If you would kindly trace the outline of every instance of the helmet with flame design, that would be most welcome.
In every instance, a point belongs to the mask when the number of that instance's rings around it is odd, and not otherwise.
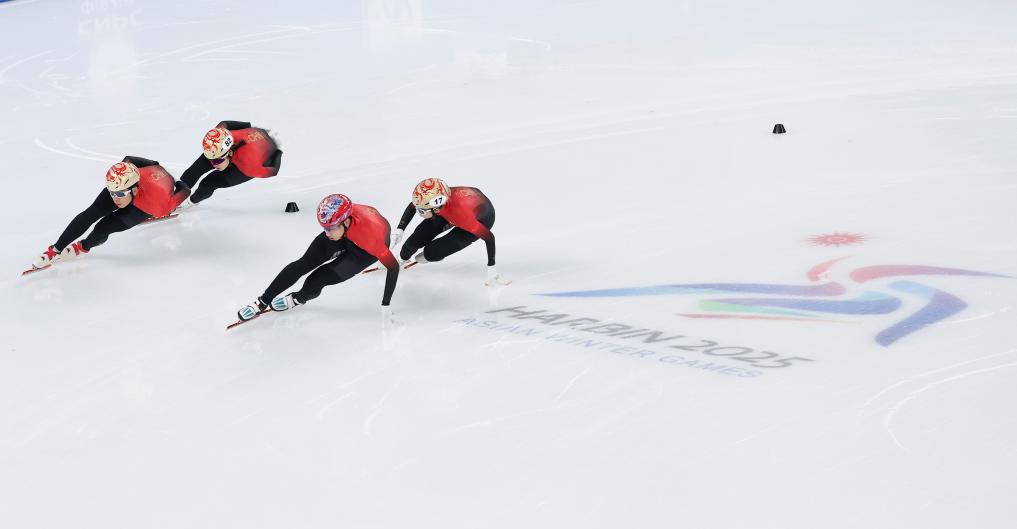
[[[109,169],[106,174],[106,186],[109,191],[119,193],[128,190],[137,185],[140,179],[140,173],[137,167],[133,164],[129,162],[118,162]]]
[[[450,189],[445,182],[437,178],[428,178],[418,183],[413,190],[412,201],[413,205],[419,210],[430,210],[444,206],[449,200],[451,193]]]
[[[230,151],[234,144],[234,140],[231,132],[224,128],[215,128],[208,131],[205,135],[202,141],[202,146],[205,157],[211,160],[220,159],[224,158]]]

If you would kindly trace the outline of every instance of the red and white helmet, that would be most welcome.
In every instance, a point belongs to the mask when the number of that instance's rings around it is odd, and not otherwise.
[[[420,210],[428,210],[444,206],[448,201],[451,194],[450,189],[445,182],[437,178],[428,178],[418,183],[413,190],[412,200],[413,206]]]
[[[332,194],[325,197],[319,204],[317,210],[317,218],[319,223],[322,227],[327,229],[338,225],[350,217],[352,210],[353,203],[348,197],[342,194]]]
[[[202,145],[204,156],[208,159],[216,159],[225,157],[235,143],[231,132],[224,128],[215,128],[208,131],[205,135],[202,141]]]
[[[106,174],[106,186],[110,192],[119,192],[127,190],[137,185],[140,179],[140,174],[137,167],[133,164],[128,162],[118,162],[109,169]]]

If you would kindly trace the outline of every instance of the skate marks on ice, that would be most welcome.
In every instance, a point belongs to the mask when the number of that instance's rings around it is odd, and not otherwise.
[[[48,50],[37,53],[15,60],[10,64],[0,68],[0,86],[9,82],[4,79],[7,73],[23,64],[28,63],[36,59],[47,55],[54,52],[56,50]],[[32,90],[27,88],[25,89]]]
[[[104,153],[90,150],[80,147],[74,143],[73,138],[69,136],[64,138],[64,143],[72,150],[64,150],[50,145],[46,143],[39,137],[35,137],[33,141],[34,145],[39,148],[48,152],[62,156],[89,161],[95,161],[110,164],[116,163],[122,159],[124,155],[117,155],[109,153]],[[176,171],[181,171],[187,168],[190,164],[178,162],[168,162],[161,164],[167,168]],[[135,122],[120,122],[106,126],[131,126]],[[128,152],[135,150],[125,147],[125,151]],[[160,149],[151,149],[155,151]]]
[[[200,60],[199,57],[218,51],[240,46],[250,50],[250,46],[263,43],[309,36],[315,34],[342,31],[350,31],[358,28],[361,24],[341,23],[334,23],[317,26],[305,26],[277,27],[267,30],[263,30],[200,42],[168,50],[129,64],[124,65],[114,73],[123,73],[128,72],[140,66],[183,54],[189,54],[180,58],[181,62]]]
[[[881,424],[896,446],[905,451],[911,451],[901,439],[901,435],[895,430],[894,421],[909,404],[913,403],[927,392],[942,389],[971,377],[992,374],[1017,367],[1017,349],[1011,349],[1006,351],[980,357],[908,376],[884,388],[865,401],[856,415],[856,421],[860,424],[877,415],[882,415]],[[954,391],[967,392],[967,388],[953,388]]]
[[[704,114],[695,123],[715,123],[718,119],[709,115],[713,111],[729,111],[728,105],[719,107],[656,113],[650,116],[633,118],[618,118],[602,116],[592,121],[587,120],[577,123],[575,118],[568,118],[493,134],[489,138],[438,147],[429,150],[392,157],[388,159],[336,168],[304,172],[301,176],[306,177],[329,176],[329,182],[291,187],[290,192],[299,193],[333,187],[337,181],[335,173],[342,175],[338,182],[355,182],[369,179],[373,182],[383,182],[397,177],[392,173],[398,169],[428,163],[444,161],[456,163],[552,147],[605,139],[658,132],[682,126],[691,126],[687,120],[679,122],[678,118]]]
[[[63,156],[90,161],[95,161],[112,164],[121,159],[123,157],[110,154],[98,153],[81,149],[73,145],[70,137],[65,137],[65,142],[74,149],[82,151],[79,153],[63,150],[50,146],[43,142],[41,138],[35,137],[34,144],[39,148],[49,152]]]

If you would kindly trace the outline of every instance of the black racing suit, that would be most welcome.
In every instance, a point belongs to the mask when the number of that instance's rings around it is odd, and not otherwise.
[[[294,300],[302,304],[319,296],[325,286],[341,283],[355,276],[379,259],[344,238],[334,242],[323,232],[314,238],[302,257],[284,267],[259,298],[267,305],[302,276],[309,273],[300,290],[293,293]],[[395,281],[386,281],[386,286],[382,302],[382,306],[388,306],[394,291]]]

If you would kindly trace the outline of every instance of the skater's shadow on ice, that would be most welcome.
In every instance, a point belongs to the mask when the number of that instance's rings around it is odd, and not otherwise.
[[[365,303],[362,308],[340,308],[320,304],[316,306],[311,304],[300,306],[283,312],[270,312],[250,324],[255,328],[268,326],[274,329],[291,329],[320,328],[344,332],[372,332],[381,329],[381,319],[379,306],[373,304]]]
[[[498,271],[517,282],[523,280],[551,281],[556,282],[568,279],[577,273],[592,273],[596,265],[587,260],[544,259],[536,260],[527,259],[518,261],[505,259],[498,262]]]

